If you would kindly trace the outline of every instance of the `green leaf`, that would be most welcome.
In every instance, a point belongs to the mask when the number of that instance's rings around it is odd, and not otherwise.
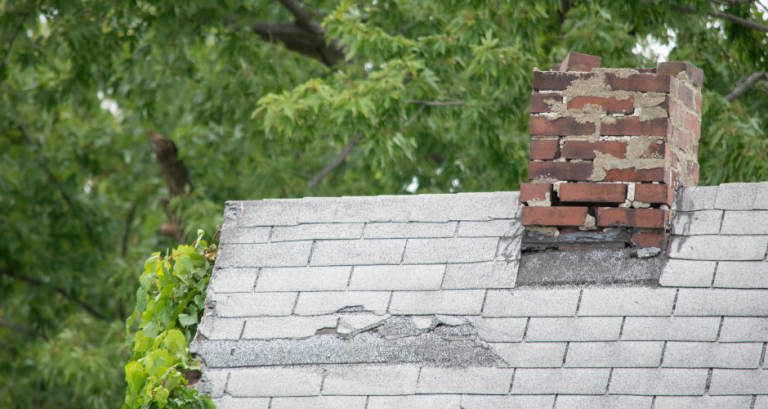
[[[169,330],[166,335],[164,341],[166,346],[171,352],[175,354],[186,349],[186,341],[182,332],[174,329],[175,330]]]
[[[186,327],[197,324],[198,322],[197,314],[180,314],[179,317],[179,322],[182,326]]]

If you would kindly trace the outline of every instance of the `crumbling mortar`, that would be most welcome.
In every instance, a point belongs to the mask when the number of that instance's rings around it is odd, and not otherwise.
[[[627,148],[625,159],[620,159],[608,154],[604,154],[596,150],[594,151],[596,156],[593,162],[593,172],[589,179],[591,181],[602,181],[607,175],[607,170],[620,169],[649,169],[662,168],[666,166],[666,160],[655,158],[643,158],[651,143],[656,143],[652,137],[640,136],[630,138]]]

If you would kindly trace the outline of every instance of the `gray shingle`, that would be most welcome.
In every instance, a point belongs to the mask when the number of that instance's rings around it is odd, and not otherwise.
[[[202,385],[207,395],[213,398],[223,397],[229,374],[229,369],[221,370],[210,368],[206,368],[204,372],[201,381],[205,383]]]
[[[768,288],[768,262],[760,261],[755,262],[719,262],[714,283],[714,287],[733,288]]]
[[[650,409],[653,401],[653,397],[647,396],[620,396],[614,395],[592,396],[581,396],[563,395],[558,397],[555,409],[646,409]]]
[[[272,242],[291,241],[322,239],[359,239],[362,235],[364,223],[336,223],[334,224],[303,224],[295,226],[279,227],[275,227],[272,233]]]
[[[404,248],[406,244],[406,240],[332,240],[330,241],[317,241],[311,259],[311,265],[364,265],[387,264],[399,264],[402,258]]]
[[[516,280],[519,264],[517,260],[509,262],[502,260],[497,261],[466,264],[448,264],[443,284],[443,288],[448,289],[474,289],[497,288],[514,288]]]
[[[455,368],[423,367],[418,382],[417,393],[422,394],[444,393],[459,394],[508,394],[514,369],[486,368]]]
[[[768,370],[762,370],[714,369],[709,391],[709,395],[734,395],[765,394],[768,390]]]
[[[269,409],[270,398],[234,398],[230,396],[225,396],[214,400],[217,409]]]
[[[218,293],[237,292],[249,292],[253,291],[255,281],[259,270],[257,269],[244,268],[240,269],[234,268],[216,269],[210,281],[210,290]]]
[[[483,193],[459,193],[454,196],[453,205],[449,216],[450,220],[490,220],[490,203],[493,197],[494,193],[481,192]],[[511,206],[517,206],[514,202]],[[515,217],[511,215],[509,218]]]
[[[698,396],[696,397],[659,397],[656,399],[654,409],[750,409],[752,398],[751,396]],[[755,409],[759,409],[757,406]]]
[[[516,260],[521,259],[521,249],[522,235],[515,237],[503,237],[499,239],[498,249],[496,255],[496,259],[503,259],[507,261]]]
[[[565,363],[565,367],[658,367],[662,357],[663,342],[636,342],[622,341],[620,342],[576,342],[570,343]]]
[[[663,365],[665,367],[696,368],[758,368],[763,343],[735,343],[727,344],[704,342],[668,342],[665,351]]]
[[[611,394],[642,395],[666,395],[670,396],[693,395],[703,395],[708,373],[708,369],[677,369],[657,368],[651,369],[629,368],[615,368],[613,372],[609,392]]]
[[[671,229],[671,233],[677,235],[706,235],[719,234],[723,215],[723,210],[703,210],[692,212],[679,212],[675,214]]]
[[[712,282],[717,262],[713,261],[683,260],[676,260],[672,259],[667,262],[658,283],[663,286],[676,287],[710,287]]]
[[[370,216],[369,221],[374,222],[405,222],[409,221],[411,209],[411,204],[413,201],[413,197],[408,195],[383,195],[378,197]]]
[[[517,289],[513,291],[499,290],[490,290],[487,297],[486,304],[483,310],[483,315],[489,317],[517,317],[540,316],[575,316],[580,290],[578,289],[548,289]]]
[[[347,266],[345,267],[298,267],[276,268],[263,268],[260,273],[256,285],[256,292],[305,291],[343,291],[346,287],[348,282],[352,267]]]
[[[680,289],[675,311],[675,315],[682,316],[693,316],[697,315],[704,316],[768,316],[768,290],[742,290],[720,289]]]
[[[723,220],[722,229],[719,234],[765,235],[768,234],[768,211],[726,211]]]
[[[755,404],[754,409],[768,409],[768,395],[764,395],[762,396],[757,396],[757,398]]]
[[[768,318],[751,318],[725,317],[720,334],[719,342],[764,342],[768,341]]]
[[[523,343],[513,343],[493,344],[491,347],[505,362],[504,366],[524,368],[558,368],[562,366],[566,348],[566,343],[559,343],[547,342],[543,343],[529,342]]]
[[[457,315],[476,315],[480,314],[483,304],[483,300],[485,296],[485,290],[463,290],[445,291],[398,291],[394,292],[389,310],[391,314],[396,314],[400,315],[407,314],[421,315],[432,314]]]
[[[380,366],[366,365],[364,366],[333,366],[328,368],[326,373],[322,391],[324,395],[411,395],[415,393],[420,368],[416,366],[400,366],[392,365]]]
[[[220,318],[210,315],[204,317],[197,330],[208,339],[217,340],[238,340],[243,329],[244,319],[232,319]]]
[[[368,222],[377,198],[376,196],[344,196],[339,200],[333,220],[333,222],[338,223]]]
[[[768,182],[761,182],[758,186],[758,190],[754,204],[754,209],[764,209],[768,210]]]
[[[720,184],[714,206],[716,209],[737,210],[747,210],[752,209],[758,192],[758,184],[754,183],[729,183],[725,184]]]
[[[554,395],[509,396],[463,395],[461,402],[461,409],[551,409],[554,402]]]
[[[520,219],[521,210],[520,201],[520,191],[496,191],[484,205],[488,207],[488,217],[492,219],[506,219],[515,218]]]
[[[430,409],[462,409],[460,405],[461,399],[461,395],[414,395],[410,396],[370,396],[367,409],[403,409],[407,408]]]
[[[304,292],[300,294],[296,305],[295,314],[300,315],[322,315],[334,313],[342,309],[356,307],[361,307],[365,310],[381,315],[385,313],[388,305],[391,293],[387,292],[347,291],[340,291],[336,292]]]
[[[298,216],[298,223],[329,223],[333,221],[337,206],[341,198],[333,197],[305,197],[302,200]]]
[[[526,341],[605,341],[618,340],[623,319],[620,317],[596,317],[574,318],[534,318],[530,319],[526,336]]]
[[[417,195],[411,205],[412,205],[409,221],[432,222],[447,222],[453,206],[454,199],[457,195],[449,194],[427,194],[425,195]]]
[[[434,264],[430,265],[393,265],[359,266],[355,267],[350,283],[350,290],[439,290],[442,282],[446,266],[442,264]]]
[[[231,227],[227,226],[227,227],[222,228],[220,244],[247,244],[266,243],[269,239],[271,227],[241,227],[243,228],[235,227]]]
[[[463,221],[459,223],[458,237],[510,237],[522,234],[522,226],[520,220],[510,219],[512,220],[498,219],[500,220],[482,221]]]
[[[448,238],[454,236],[458,222],[432,223],[427,223],[413,222],[411,223],[368,223],[365,228],[364,235],[365,239],[378,238]]]
[[[768,243],[768,236],[692,236],[690,237],[672,237],[669,247],[669,254],[671,258],[702,260],[764,260]]]
[[[622,340],[661,340],[690,341],[713,341],[717,339],[720,322],[720,317],[627,317],[622,331]]]
[[[333,315],[331,316],[303,317],[290,316],[288,317],[271,317],[253,318],[246,320],[246,324],[243,333],[242,339],[268,339],[291,338],[305,338],[315,335],[317,331],[323,328],[334,328],[337,326],[338,316]]]
[[[486,342],[518,342],[522,341],[527,322],[527,318],[493,318],[467,317],[468,321],[477,328],[479,337]]]
[[[585,288],[578,311],[579,316],[669,316],[672,311],[676,290],[664,288]]]
[[[297,397],[273,398],[270,408],[273,409],[365,409],[366,403],[366,397],[350,396],[319,396],[315,397]],[[218,406],[217,409],[225,409]]]
[[[225,205],[225,223],[230,224],[234,227],[279,226],[290,225],[297,224],[299,209],[303,199],[266,199],[257,201],[228,201]]]
[[[445,239],[409,239],[406,248],[403,262],[407,264],[429,264],[450,262],[455,263],[489,261],[494,259],[499,239],[497,238],[449,238]]]
[[[713,186],[711,187],[686,187],[679,189],[677,197],[677,211],[689,211],[713,209],[718,191],[718,186]]]
[[[302,242],[294,242],[259,244],[227,244],[220,247],[216,263],[216,267],[220,268],[233,267],[275,267],[302,266],[306,265],[309,257],[312,244],[309,240]]]
[[[308,367],[264,367],[260,368],[253,368],[232,370],[226,390],[229,394],[235,397],[303,396],[312,396],[319,395],[323,373],[322,368]]]
[[[246,293],[218,294],[208,293],[208,300],[215,301],[216,305],[215,310],[218,315],[222,317],[243,317],[266,316],[281,316],[290,315],[296,300],[296,292],[282,292],[280,293]]]
[[[516,394],[568,394],[601,395],[605,393],[610,373],[610,369],[575,369],[571,368],[545,369],[529,369],[523,368],[516,371],[511,393]]]

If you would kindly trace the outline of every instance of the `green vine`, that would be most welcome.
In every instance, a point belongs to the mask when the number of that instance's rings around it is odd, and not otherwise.
[[[204,232],[198,229],[198,237],[193,246],[181,245],[163,258],[160,252],[154,253],[145,263],[138,290],[136,308],[126,323],[127,340],[133,352],[130,362],[125,366],[127,386],[123,409],[185,408],[216,409],[211,399],[195,390],[187,388],[186,372],[200,370],[200,361],[191,359],[188,347],[197,330],[197,326],[204,312],[206,292],[217,250],[214,242],[219,231],[214,236],[209,246],[203,239]],[[131,327],[138,318],[138,331],[131,335]]]

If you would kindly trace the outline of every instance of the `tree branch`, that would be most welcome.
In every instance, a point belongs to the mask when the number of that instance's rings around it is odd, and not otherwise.
[[[294,0],[279,0],[280,3],[293,15],[296,20],[296,25],[308,31],[321,35],[322,35],[326,32],[319,23],[313,18],[311,14],[304,9],[298,1]]]
[[[467,104],[463,101],[448,101],[444,102],[434,101],[412,100],[406,100],[405,103],[415,103],[424,105],[429,106],[462,106]]]
[[[311,189],[316,187],[325,176],[326,176],[342,163],[354,147],[362,138],[362,133],[358,133],[357,135],[349,140],[347,144],[335,158],[330,162],[317,174],[308,182],[307,186]]]
[[[718,18],[726,20],[749,28],[754,29],[759,31],[768,32],[768,27],[749,20],[744,19],[730,14],[722,13],[718,13],[706,12],[707,15]],[[678,6],[677,9],[683,12],[691,14],[697,14],[697,12],[694,8],[685,6]]]
[[[748,77],[742,82],[735,87],[729,94],[725,96],[725,99],[730,102],[734,101],[742,95],[756,83],[762,79],[768,79],[768,75],[766,72],[762,71],[753,74]]]
[[[30,12],[26,12],[22,14],[22,15],[19,23],[14,32],[9,39],[6,46],[5,52],[5,56],[3,60],[4,61],[9,57],[10,51],[18,35]]]
[[[184,196],[193,191],[193,187],[189,179],[188,173],[182,161],[178,156],[178,151],[174,142],[164,136],[153,131],[149,130],[148,135],[153,147],[157,161],[168,187],[170,198]],[[183,232],[180,222],[173,212],[170,208],[168,199],[164,198],[162,204],[169,221],[159,228],[157,232],[172,238],[181,243],[184,241]],[[187,186],[190,186],[187,192]]]
[[[37,332],[31,329],[21,326],[13,324],[0,320],[0,327],[4,327],[15,331],[22,332],[35,337],[41,338],[46,341],[50,340],[45,335]]]
[[[0,270],[0,274],[13,278],[17,280],[26,282],[35,286],[51,289],[59,293],[67,299],[78,304],[93,316],[99,319],[105,319],[105,317],[94,308],[86,303],[68,294],[67,291],[59,287],[49,285],[37,279],[18,275],[14,271],[7,269],[9,270]]]

